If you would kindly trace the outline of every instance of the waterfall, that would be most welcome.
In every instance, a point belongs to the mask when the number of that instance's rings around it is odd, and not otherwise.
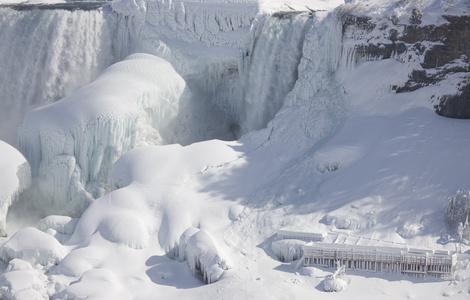
[[[298,68],[302,55],[302,49],[305,36],[312,19],[305,13],[297,12],[284,12],[265,17],[252,27],[250,41],[243,52],[240,66],[243,88],[243,102],[244,108],[240,118],[241,128],[243,133],[262,128],[272,119],[282,106],[284,99],[292,89],[298,77]]]
[[[0,139],[16,146],[17,129],[26,114],[34,108],[52,103],[70,94],[78,88],[91,81],[106,67],[114,61],[111,49],[111,43],[110,32],[101,10],[77,10],[71,11],[63,9],[32,9],[24,10],[8,8],[0,8],[0,63]]]

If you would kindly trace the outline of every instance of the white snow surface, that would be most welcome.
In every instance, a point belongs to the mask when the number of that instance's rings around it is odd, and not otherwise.
[[[406,24],[414,3],[423,10],[423,23],[442,22],[441,13],[467,13],[468,5],[465,1],[351,1],[336,11],[331,10],[343,1],[159,1],[120,1],[111,4],[115,28],[119,29],[114,41],[120,60],[133,52],[147,52],[161,57],[137,54],[109,68],[97,80],[55,104],[38,109],[29,114],[20,130],[20,146],[30,163],[40,191],[61,196],[63,206],[76,199],[90,204],[76,224],[66,217],[50,216],[37,225],[48,233],[32,228],[22,229],[0,248],[3,263],[15,264],[20,259],[30,262],[32,266],[7,267],[0,278],[0,291],[9,297],[25,298],[21,293],[40,298],[44,293],[37,280],[48,286],[47,295],[55,299],[153,299],[157,294],[160,299],[309,299],[313,297],[337,299],[438,299],[443,298],[468,299],[470,291],[469,246],[439,239],[446,233],[442,218],[447,197],[468,186],[470,138],[468,132],[470,121],[439,117],[433,110],[432,96],[454,93],[461,74],[454,74],[438,84],[399,95],[390,89],[392,85],[403,85],[417,62],[395,59],[349,62],[342,38],[341,13],[350,12],[388,18],[395,13]],[[182,146],[178,144],[156,145],[180,131],[191,130],[192,120],[179,127],[170,122],[172,117],[190,112],[190,101],[179,107],[178,101],[189,83],[192,92],[216,91],[207,98],[216,99],[217,91],[232,91],[235,98],[244,75],[239,79],[227,70],[237,70],[237,60],[254,44],[252,23],[276,26],[280,23],[263,14],[302,8],[309,10],[328,10],[315,13],[305,31],[296,73],[289,76],[294,85],[285,89],[285,95],[257,131],[248,132],[236,141],[209,140]],[[302,242],[272,241],[277,230],[285,227],[308,232],[332,232],[359,242],[361,238],[460,252],[456,277],[451,281],[425,280],[399,275],[346,270],[351,283],[340,293],[325,293],[321,282],[335,270],[320,267],[294,268],[295,263],[280,263],[274,252],[290,258]],[[226,97],[234,121],[241,121],[243,101],[233,103]],[[274,43],[262,35],[254,40],[268,40],[257,50],[261,53]],[[255,85],[265,79],[255,75],[247,84]],[[99,197],[107,188],[111,191],[93,201],[90,192]],[[263,31],[267,35],[278,32],[271,27]],[[165,134],[167,124],[177,131]],[[203,280],[192,275],[201,271]],[[52,203],[48,209],[57,209],[57,203]]]

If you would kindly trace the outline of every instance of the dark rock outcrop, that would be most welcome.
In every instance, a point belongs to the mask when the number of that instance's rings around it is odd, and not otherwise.
[[[461,16],[447,15],[442,16],[447,22],[437,25],[421,25],[421,13],[417,8],[412,13],[408,24],[400,24],[398,18],[391,17],[390,19],[377,21],[365,16],[356,16],[348,14],[343,16],[343,33],[346,38],[358,39],[358,43],[355,45],[353,63],[363,60],[375,60],[395,58],[403,62],[419,61],[418,68],[409,73],[409,78],[405,85],[394,88],[397,93],[414,91],[425,86],[436,84],[445,79],[451,74],[462,73],[460,86],[466,87],[459,89],[458,93],[439,97],[439,104],[435,106],[437,113],[446,117],[470,119],[470,85],[463,83],[470,78],[470,16],[466,15]]]

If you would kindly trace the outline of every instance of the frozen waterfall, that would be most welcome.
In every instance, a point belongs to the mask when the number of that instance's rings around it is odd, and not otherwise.
[[[243,109],[240,113],[240,125],[244,133],[265,127],[268,123],[280,109],[286,96],[292,89],[298,77],[298,67],[301,58],[304,39],[312,19],[306,13],[296,12],[284,12],[268,16],[255,23],[251,31],[250,41],[243,53],[240,72],[243,86]]]
[[[106,67],[112,63],[113,59],[111,48],[110,30],[100,10],[92,10],[88,11],[80,10],[70,11],[62,9],[38,9],[18,10],[10,8],[0,8],[0,41],[9,41],[0,43],[0,138],[11,144],[16,144],[16,131],[24,116],[33,108],[52,103],[70,94],[78,88],[91,81]]]
[[[5,110],[21,116],[34,107],[53,102],[59,97],[65,98],[48,106],[39,108],[29,113],[19,131],[20,149],[30,163],[33,177],[33,187],[23,196],[48,211],[43,214],[62,213],[77,216],[95,199],[109,192],[108,176],[114,162],[128,150],[147,144],[178,143],[183,145],[210,139],[233,140],[248,132],[266,127],[282,108],[294,107],[300,114],[322,115],[307,124],[303,123],[296,127],[320,136],[324,130],[318,131],[316,127],[328,125],[336,107],[336,102],[330,101],[325,109],[323,99],[316,104],[301,100],[306,94],[310,100],[319,91],[328,89],[329,83],[325,81],[337,66],[341,35],[339,23],[331,18],[332,22],[306,12],[287,12],[258,16],[249,30],[247,24],[254,19],[246,10],[214,11],[208,6],[194,12],[178,5],[163,8],[174,16],[161,17],[160,6],[144,6],[139,10],[126,9],[117,2],[98,11],[37,10],[21,12],[3,8],[0,13],[19,16],[10,25],[0,24],[1,34],[9,33],[24,60],[35,53],[32,47],[21,47],[31,38],[41,50],[30,64],[20,64],[15,55],[16,65],[24,67],[14,70],[15,62],[4,62],[8,67],[16,72],[11,75],[24,86],[14,89],[12,81],[0,87],[8,93],[18,93],[8,98],[24,100],[4,101]],[[157,56],[160,60],[139,55],[113,65],[91,84],[84,85],[116,57],[138,49]],[[27,35],[34,30],[44,38],[12,37],[15,30]],[[179,17],[182,9],[189,18],[183,24]],[[321,34],[317,27],[325,28],[330,34]],[[177,34],[171,38],[168,31],[170,27]],[[187,53],[180,52],[186,47],[192,50]],[[35,92],[30,91],[29,84],[34,84]],[[230,35],[238,37],[228,43]],[[69,94],[80,86],[84,86],[75,93]],[[0,46],[0,51],[7,52],[6,47]],[[331,41],[326,41],[326,37],[336,37]],[[283,134],[280,128],[273,134]],[[202,23],[192,24],[203,17]],[[293,122],[307,119],[302,116]],[[80,30],[72,30],[79,23]],[[242,46],[242,35],[246,42]],[[310,45],[306,51],[304,44]]]

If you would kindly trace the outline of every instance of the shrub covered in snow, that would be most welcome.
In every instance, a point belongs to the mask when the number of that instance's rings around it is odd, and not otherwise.
[[[458,190],[454,195],[448,198],[446,205],[444,217],[444,222],[447,229],[454,234],[455,234],[459,242],[470,243],[470,224],[469,226],[470,218],[470,190]]]
[[[342,266],[338,266],[337,270],[331,275],[327,276],[323,282],[324,290],[327,292],[338,292],[344,290],[347,286],[349,282],[345,274],[345,267],[344,265]]]

